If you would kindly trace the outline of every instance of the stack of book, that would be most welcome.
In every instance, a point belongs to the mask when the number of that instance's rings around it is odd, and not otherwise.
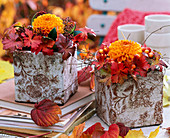
[[[87,85],[81,86],[79,86],[78,91],[76,94],[71,97],[65,105],[61,106],[60,106],[62,113],[62,115],[58,123],[54,124],[53,126],[47,127],[41,127],[36,125],[31,118],[30,115],[31,110],[34,108],[34,104],[23,103],[15,102],[15,91],[14,80],[10,80],[5,83],[1,84],[0,85],[0,132],[6,133],[15,132],[15,135],[19,134],[36,135],[42,135],[47,133],[48,135],[44,135],[47,137],[56,137],[62,134],[62,133],[66,133],[67,134],[71,132],[74,127],[75,126],[87,120],[88,119],[95,113],[94,102],[95,99],[94,92],[90,91],[88,86]],[[48,132],[50,133],[49,135]]]

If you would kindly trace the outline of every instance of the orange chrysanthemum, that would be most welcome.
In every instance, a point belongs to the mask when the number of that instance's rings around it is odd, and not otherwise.
[[[109,47],[109,51],[108,55],[111,59],[115,61],[116,59],[118,63],[119,62],[126,61],[131,62],[136,54],[141,55],[142,51],[140,44],[137,43],[132,41],[126,40],[120,40],[116,41],[112,43],[111,44]]]
[[[62,33],[64,32],[64,28],[63,21],[61,18],[56,16],[57,15],[51,14],[45,14],[41,15],[34,19],[34,20],[32,24],[33,28],[33,30],[37,31],[41,30],[44,34],[49,34],[50,30],[51,31],[55,26],[57,30],[57,33]]]

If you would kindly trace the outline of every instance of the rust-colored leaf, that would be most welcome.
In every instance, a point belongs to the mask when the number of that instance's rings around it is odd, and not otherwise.
[[[34,105],[34,109],[31,112],[31,117],[32,119],[37,125],[47,127],[52,125],[58,122],[59,120],[59,116],[57,115],[61,114],[61,110],[59,106],[55,103],[48,99],[45,99],[39,102],[39,103]]]
[[[86,66],[88,67],[85,67],[79,71],[78,72],[78,82],[80,85],[80,83],[85,81],[91,77],[91,75],[92,67],[90,66]]]
[[[122,137],[126,136],[128,132],[130,129],[131,128],[127,127],[122,123],[118,123],[120,122],[116,123],[119,127],[120,133],[119,131],[119,136],[123,136]]]
[[[100,123],[98,122],[96,123],[87,129],[84,133],[85,134],[89,137],[96,138],[100,138],[100,136],[101,136],[105,133],[104,129]]]
[[[95,91],[95,75],[93,71],[91,74],[90,89],[93,91]]]
[[[118,138],[119,134],[119,129],[118,125],[114,124],[112,124],[111,126],[110,124],[109,130],[104,133],[100,138]]]
[[[85,127],[85,122],[75,127],[72,133],[69,137],[70,138],[80,138],[81,134],[82,135],[84,127]]]
[[[166,129],[170,135],[170,127],[166,128]]]

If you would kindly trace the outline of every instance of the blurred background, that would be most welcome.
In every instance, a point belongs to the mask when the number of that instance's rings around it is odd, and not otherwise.
[[[5,29],[9,27],[14,23],[17,22],[21,22],[22,24],[29,25],[32,17],[35,13],[42,10],[51,13],[55,14],[63,18],[70,17],[75,21],[77,22],[78,27],[82,27],[86,26],[86,23],[89,16],[93,14],[101,14],[101,12],[99,11],[93,10],[89,5],[89,1],[87,0],[0,0],[0,38],[1,38]],[[96,50],[99,44],[99,38],[97,37],[93,37],[89,39],[88,38],[87,43],[90,43],[90,48]],[[2,47],[2,44],[0,39],[0,59],[12,61],[12,57],[11,59],[5,52]],[[116,13],[112,12],[108,12],[107,14],[115,15],[114,14]],[[84,45],[83,43],[80,47]]]

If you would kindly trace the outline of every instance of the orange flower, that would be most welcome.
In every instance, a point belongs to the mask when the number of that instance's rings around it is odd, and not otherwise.
[[[109,47],[109,51],[108,55],[111,59],[115,61],[116,59],[118,63],[119,62],[126,61],[131,62],[136,54],[141,55],[142,51],[140,44],[137,43],[132,41],[126,40],[120,40],[116,41],[112,43],[111,44]]]
[[[34,19],[33,23],[32,21],[33,30],[38,31],[39,29],[45,34],[49,34],[50,30],[51,31],[55,26],[57,31],[59,33],[64,33],[64,29],[63,20],[59,17],[55,16],[57,15],[51,14],[45,14],[41,15]]]

